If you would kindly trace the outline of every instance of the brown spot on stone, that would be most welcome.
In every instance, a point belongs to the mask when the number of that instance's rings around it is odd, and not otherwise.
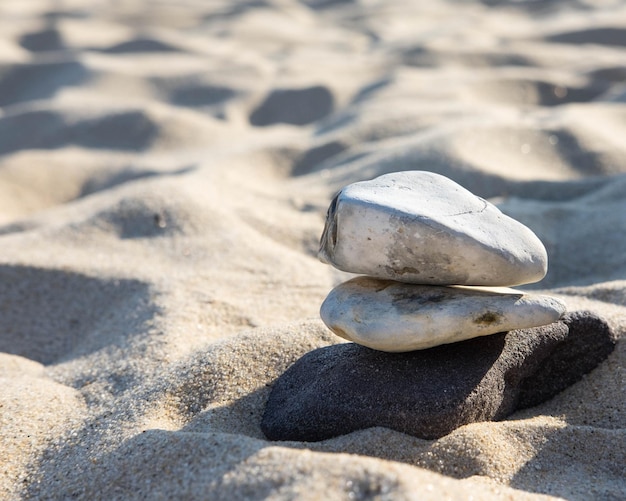
[[[496,312],[487,312],[474,319],[474,323],[478,324],[487,325],[498,323],[501,321],[502,315]]]
[[[361,286],[366,287],[372,288],[375,292],[379,292],[384,290],[394,285],[397,285],[397,282],[389,280],[379,279],[363,276],[352,280],[358,281]]]
[[[330,329],[337,335],[345,339],[350,340],[350,339],[346,332],[342,329],[338,327],[334,326]]]

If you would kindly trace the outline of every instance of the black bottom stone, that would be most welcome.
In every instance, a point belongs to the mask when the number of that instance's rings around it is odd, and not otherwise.
[[[519,409],[536,405],[551,398],[594,368],[612,352],[616,342],[614,334],[604,320],[592,313],[579,311],[566,315],[561,321],[542,327],[512,331],[436,347],[431,349],[397,354],[381,352],[351,343],[331,346],[311,351],[300,359],[277,380],[269,397],[261,425],[263,431],[269,440],[319,441],[374,426],[382,426],[425,439],[438,438],[465,424],[481,421],[500,420]]]

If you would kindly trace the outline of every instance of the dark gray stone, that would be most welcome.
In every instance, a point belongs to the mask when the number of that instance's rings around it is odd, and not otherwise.
[[[605,321],[589,312],[577,312],[569,315],[562,321],[541,327],[512,331],[441,346],[430,349],[398,354],[378,351],[354,344],[340,344],[314,350],[300,359],[277,380],[270,394],[260,427],[270,440],[319,441],[374,426],[386,427],[425,439],[438,438],[465,424],[474,422],[503,419],[517,409],[534,405],[549,399],[592,369],[612,351],[615,344],[615,336]]]
[[[521,384],[517,408],[521,409],[537,405],[549,399],[569,386],[580,380],[582,376],[592,370],[605,359],[613,350],[617,341],[615,335],[605,320],[590,312],[584,311],[575,311],[567,314],[560,320],[569,327],[569,334],[565,342],[561,343],[554,352],[546,359],[532,376],[525,379]]]

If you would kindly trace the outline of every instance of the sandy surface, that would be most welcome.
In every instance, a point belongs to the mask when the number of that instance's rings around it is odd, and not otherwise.
[[[379,427],[315,444],[268,442],[258,427],[271,384],[291,363],[313,348],[339,342],[320,322],[317,311],[328,290],[348,276],[319,263],[315,256],[329,200],[342,185],[396,170],[421,169],[445,174],[532,228],[544,241],[551,259],[546,280],[531,287],[564,298],[571,309],[587,308],[606,316],[622,338],[626,327],[626,1],[497,1],[199,0],[171,1],[1,0],[0,13],[0,499],[52,499],[494,499],[626,499],[626,395],[624,343],[596,370],[549,402],[499,422],[467,425],[436,441],[424,441]]]

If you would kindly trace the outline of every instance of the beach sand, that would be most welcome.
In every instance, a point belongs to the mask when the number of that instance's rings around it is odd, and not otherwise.
[[[599,367],[552,400],[498,422],[469,424],[438,440],[427,441],[378,427],[317,443],[269,442],[258,425],[273,381],[301,356],[317,347],[342,342],[322,325],[317,310],[330,289],[350,276],[317,261],[318,243],[330,198],[345,184],[400,170],[427,170],[446,175],[533,229],[546,245],[551,263],[545,280],[525,288],[564,298],[570,310],[587,309],[604,316],[622,338],[626,324],[626,1],[500,1],[198,0],[172,1],[2,0],[0,10],[0,499],[545,499],[551,498],[616,500],[626,498],[626,386],[624,341]]]

